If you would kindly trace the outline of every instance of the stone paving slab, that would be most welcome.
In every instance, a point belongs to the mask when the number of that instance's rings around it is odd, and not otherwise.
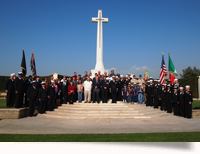
[[[181,117],[171,116],[166,116],[153,119],[95,119],[66,119],[52,118],[43,116],[29,117],[18,119],[8,119],[0,120],[0,134],[82,134],[113,133],[136,133],[171,132],[200,132],[200,119],[186,119]]]

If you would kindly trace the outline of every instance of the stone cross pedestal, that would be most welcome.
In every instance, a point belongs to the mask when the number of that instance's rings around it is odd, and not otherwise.
[[[92,76],[94,77],[96,72],[97,74],[99,70],[100,71],[102,75],[103,74],[105,73],[103,72],[107,72],[108,75],[108,70],[106,70],[104,69],[103,60],[103,27],[102,23],[108,23],[108,18],[102,18],[102,10],[98,10],[98,17],[96,18],[92,18],[92,22],[97,22],[97,37],[96,52],[96,62],[95,69],[91,70]]]

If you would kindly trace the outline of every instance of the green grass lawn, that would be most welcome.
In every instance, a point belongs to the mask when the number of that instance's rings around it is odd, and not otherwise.
[[[0,99],[0,108],[7,108],[6,105],[6,99]],[[200,107],[200,100],[195,100],[194,102],[193,100],[192,108],[199,107]]]
[[[181,132],[179,133],[147,133],[127,134],[0,134],[0,142],[200,142],[200,132]]]

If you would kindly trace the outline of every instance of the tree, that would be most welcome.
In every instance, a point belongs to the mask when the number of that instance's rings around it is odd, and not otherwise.
[[[193,70],[190,66],[187,68],[182,70],[183,73],[181,74],[180,72],[180,75],[181,79],[186,78],[193,78],[199,76],[200,76],[200,69],[197,69],[194,65]]]

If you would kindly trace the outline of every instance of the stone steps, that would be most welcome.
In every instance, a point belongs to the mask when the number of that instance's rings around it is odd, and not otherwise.
[[[147,115],[138,115],[124,116],[126,115],[122,116],[114,116],[116,115],[104,116],[100,115],[96,116],[70,116],[65,115],[51,114],[43,114],[40,116],[44,116],[54,118],[69,119],[149,119],[161,117],[165,116],[169,116],[171,114],[163,113],[159,113],[161,114]]]
[[[44,116],[53,118],[72,119],[123,119],[143,119],[156,118],[164,116],[167,116],[172,115],[158,109],[154,109],[153,107],[148,107],[147,108],[145,104],[132,104],[120,102],[116,103],[98,103],[75,103],[72,105],[67,104],[63,104],[53,111],[49,111],[45,112],[48,114],[41,114],[38,116]]]

